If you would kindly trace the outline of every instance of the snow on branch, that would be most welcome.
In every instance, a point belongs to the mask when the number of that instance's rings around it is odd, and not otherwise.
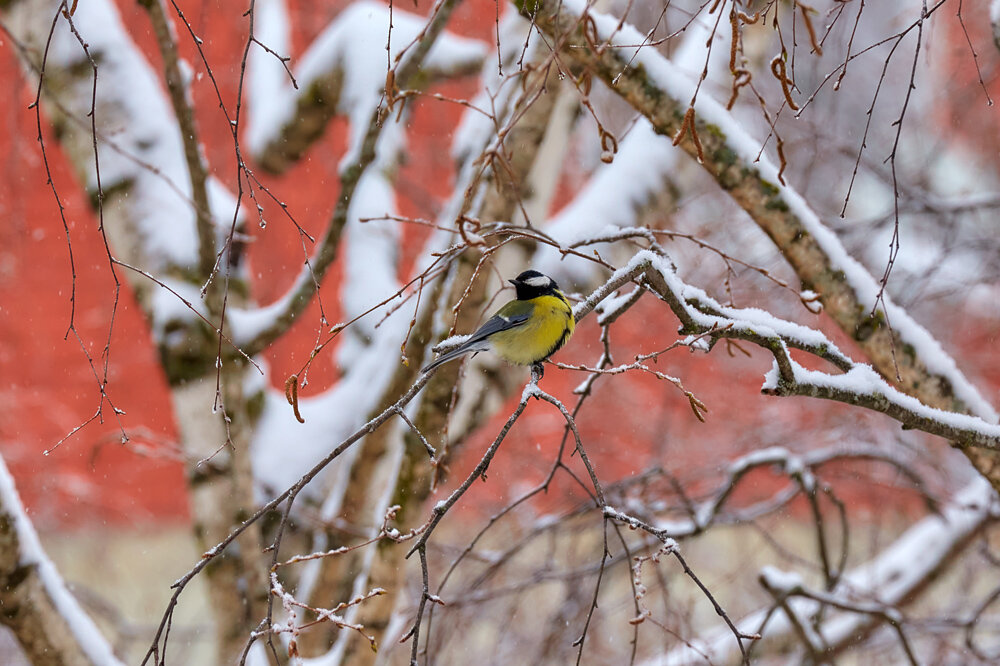
[[[774,357],[774,367],[766,376],[763,392],[774,395],[806,395],[839,401],[885,414],[901,422],[905,428],[917,429],[949,439],[955,446],[1000,449],[1000,427],[980,418],[930,407],[886,383],[869,366],[854,362],[821,332],[777,317],[756,308],[731,308],[721,305],[702,290],[684,283],[667,257],[649,249],[638,253],[573,310],[578,321],[600,302],[629,281],[639,281],[665,301],[681,322],[680,332],[693,336],[707,336],[710,349],[719,339],[734,338],[751,342],[771,352]],[[793,360],[788,352],[790,348],[802,350],[830,363],[843,373],[835,374],[807,370]]]
[[[5,13],[5,22],[12,35],[27,47],[28,67],[38,73],[50,27],[54,27],[45,65],[45,89],[54,123],[61,130],[60,139],[93,200],[98,201],[98,163],[105,210],[122,209],[122,214],[109,215],[108,234],[121,260],[159,275],[168,267],[190,269],[198,265],[199,243],[189,173],[182,138],[170,104],[157,76],[128,34],[112,1],[92,0],[78,4],[70,19],[61,17],[52,24],[61,3],[52,0],[44,11],[35,3],[14,3]],[[207,202],[216,221],[231,218],[235,200],[216,180],[208,179]],[[87,57],[72,29],[85,41],[98,67],[96,89]],[[96,162],[90,116],[93,98],[97,155]]]
[[[792,395],[807,396],[832,400],[860,406],[886,414],[900,422],[907,428],[917,429],[947,438],[955,446],[974,446],[992,449],[1000,449],[1000,426],[989,423],[977,417],[929,407],[913,397],[902,393],[892,387],[868,365],[858,364],[842,375],[834,375],[805,369],[793,360],[787,359],[792,371],[790,380],[780,375],[777,361],[766,377],[762,390],[766,394],[783,396]]]
[[[805,288],[819,292],[826,311],[863,346],[882,375],[900,374],[901,384],[923,400],[939,406],[955,404],[993,422],[998,418],[995,410],[966,379],[932,336],[903,310],[886,298],[879,301],[879,284],[848,252],[796,191],[783,183],[777,167],[763,154],[761,143],[747,134],[732,115],[703,90],[698,93],[690,78],[654,49],[633,47],[644,42],[642,34],[616,18],[592,11],[580,0],[542,0],[531,14],[538,28],[561,43],[561,56],[590,70],[649,120],[656,132],[677,138],[680,146],[701,163],[728,193],[773,240],[802,280]],[[868,314],[878,301],[885,305],[872,316]],[[598,47],[607,43],[620,48]]]
[[[2,621],[14,631],[23,649],[33,663],[88,663],[101,666],[115,666],[121,664],[97,627],[74,598],[52,562],[42,548],[38,536],[24,510],[5,462],[0,457],[0,604],[3,608]]]
[[[351,126],[350,149],[342,162],[345,166],[354,160],[367,131],[372,111],[384,97],[389,63],[384,55],[388,42],[390,60],[397,57],[403,49],[422,36],[427,19],[398,9],[391,11],[383,3],[366,1],[351,5],[330,24],[304,55],[295,73],[299,89],[272,90],[266,96],[257,89],[253,99],[252,122],[247,138],[252,151],[267,169],[279,173],[299,159],[311,144],[321,136],[328,121],[336,114],[348,115]],[[487,49],[481,42],[445,33],[430,49],[421,71],[423,80],[477,72]],[[412,81],[399,81],[400,85],[412,85]],[[269,11],[265,18],[274,18]]]
[[[911,527],[873,559],[846,572],[833,589],[822,593],[806,590],[794,574],[767,569],[761,572],[761,583],[772,590],[785,612],[776,614],[766,608],[751,613],[737,623],[741,632],[762,634],[762,639],[753,647],[758,656],[773,649],[787,649],[787,637],[797,635],[812,650],[832,657],[884,622],[898,623],[900,618],[896,607],[911,601],[931,583],[977,533],[997,518],[996,498],[992,488],[982,478],[977,478],[953,497],[938,514],[928,516]],[[685,644],[659,657],[643,662],[647,666],[679,666],[683,664],[703,664],[707,658],[716,663],[726,663],[739,656],[732,645],[731,632],[718,630],[710,634],[688,639]],[[811,630],[807,637],[801,633],[802,619]]]

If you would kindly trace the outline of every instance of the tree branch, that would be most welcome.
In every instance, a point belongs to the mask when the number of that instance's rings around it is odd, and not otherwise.
[[[121,664],[98,629],[77,602],[42,549],[37,535],[24,510],[4,461],[0,457],[0,608],[0,621],[12,630],[25,653],[33,664],[48,666],[78,665],[113,666]]]
[[[209,204],[207,188],[208,171],[202,157],[198,130],[190,100],[190,91],[180,70],[178,52],[173,29],[164,11],[163,0],[139,0],[139,4],[144,7],[149,15],[163,63],[165,81],[178,126],[191,186],[198,242],[198,274],[201,281],[211,281],[215,266],[216,247],[215,228]],[[210,312],[217,315],[220,307],[221,292],[216,288],[208,290],[212,296],[207,302]]]
[[[904,311],[885,298],[882,308],[870,315],[880,286],[848,253],[794,189],[780,184],[777,168],[761,153],[761,145],[742,130],[730,114],[701,91],[691,115],[684,100],[692,99],[693,84],[654,49],[641,48],[630,61],[624,56],[631,51],[613,46],[642,43],[642,36],[632,27],[588,9],[577,0],[540,0],[536,5],[521,8],[548,37],[562,40],[561,57],[592,72],[650,121],[657,133],[677,137],[683,126],[693,128],[682,135],[679,145],[705,168],[737,204],[766,232],[799,276],[805,288],[818,292],[827,313],[860,345],[883,377],[899,377],[900,388],[929,406],[958,411],[971,411],[993,421],[997,414],[956,368],[953,360],[942,351],[938,343]],[[967,448],[962,450],[981,474],[1000,490],[1000,453]],[[700,146],[691,136],[698,134]]]
[[[377,148],[384,126],[385,108],[380,105],[370,111],[365,131],[349,160],[341,165],[339,194],[330,222],[310,265],[301,271],[294,285],[278,303],[256,312],[248,312],[246,316],[258,319],[263,315],[263,321],[257,321],[254,329],[241,331],[237,328],[241,312],[234,311],[231,316],[236,342],[251,356],[258,353],[283,334],[309,303],[327,271],[335,259],[355,191],[366,169],[375,161]],[[429,50],[443,30],[444,26],[459,0],[439,0],[415,47],[400,64],[396,78],[397,83],[404,87],[412,85]]]

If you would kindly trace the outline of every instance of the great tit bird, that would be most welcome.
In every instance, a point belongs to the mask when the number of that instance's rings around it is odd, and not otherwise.
[[[536,270],[527,270],[508,282],[516,287],[516,299],[504,305],[457,349],[444,354],[423,368],[421,372],[427,372],[445,363],[470,352],[491,351],[510,363],[525,365],[539,364],[563,346],[572,334],[575,324],[572,308],[554,280]]]

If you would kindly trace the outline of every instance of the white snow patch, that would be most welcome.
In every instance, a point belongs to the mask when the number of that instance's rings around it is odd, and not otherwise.
[[[295,73],[299,87],[298,91],[289,91],[290,85],[284,86],[285,95],[276,90],[270,91],[273,98],[280,98],[272,104],[265,103],[262,110],[269,124],[265,127],[263,120],[253,135],[253,149],[258,150],[276,138],[282,127],[293,120],[296,99],[307,92],[315,82],[339,70],[343,78],[336,111],[350,118],[350,146],[341,164],[353,163],[373,112],[383,95],[388,65],[385,48],[389,36],[390,12],[384,4],[365,0],[348,6],[314,41],[301,59]],[[481,42],[445,33],[433,45],[423,64],[425,69],[450,69],[481,61],[486,49]],[[389,57],[393,58],[417,37],[426,24],[426,18],[395,8],[391,15],[392,27]],[[266,75],[273,85],[273,75]]]
[[[645,117],[638,119],[635,125],[622,142],[614,162],[602,165],[571,202],[564,207],[545,227],[545,231],[564,246],[635,224],[636,210],[642,206],[656,193],[662,190],[670,173],[676,168],[677,151],[672,148],[670,139],[655,133]],[[539,248],[534,263],[540,271],[571,283],[586,282],[593,270],[591,262],[563,262],[563,257],[557,248],[546,245]],[[601,250],[602,243],[587,247]]]
[[[803,582],[801,577],[798,573],[784,571],[769,565],[765,565],[760,572],[760,576],[765,582],[768,587],[772,590],[786,594],[790,593],[794,590],[803,586]]]
[[[246,143],[252,154],[263,150],[272,134],[282,125],[282,120],[291,116],[294,104],[293,87],[284,66],[273,54],[265,52],[258,44],[253,44],[248,57],[247,72],[247,89],[249,105],[245,130]],[[281,56],[290,57],[290,22],[284,0],[255,0],[255,38]]]

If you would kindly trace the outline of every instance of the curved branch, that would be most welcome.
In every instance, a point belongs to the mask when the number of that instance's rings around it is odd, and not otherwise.
[[[263,350],[284,333],[309,304],[324,276],[336,257],[344,228],[347,223],[349,210],[362,176],[376,158],[376,149],[383,130],[386,110],[381,104],[370,112],[366,131],[350,159],[341,165],[339,193],[332,217],[315,255],[308,266],[302,270],[294,285],[279,302],[256,311],[232,311],[231,316],[236,343],[251,356]],[[440,0],[414,47],[400,65],[395,79],[403,87],[412,85],[426,56],[457,4],[459,0]],[[248,327],[240,327],[241,322],[245,325],[253,323]]]

